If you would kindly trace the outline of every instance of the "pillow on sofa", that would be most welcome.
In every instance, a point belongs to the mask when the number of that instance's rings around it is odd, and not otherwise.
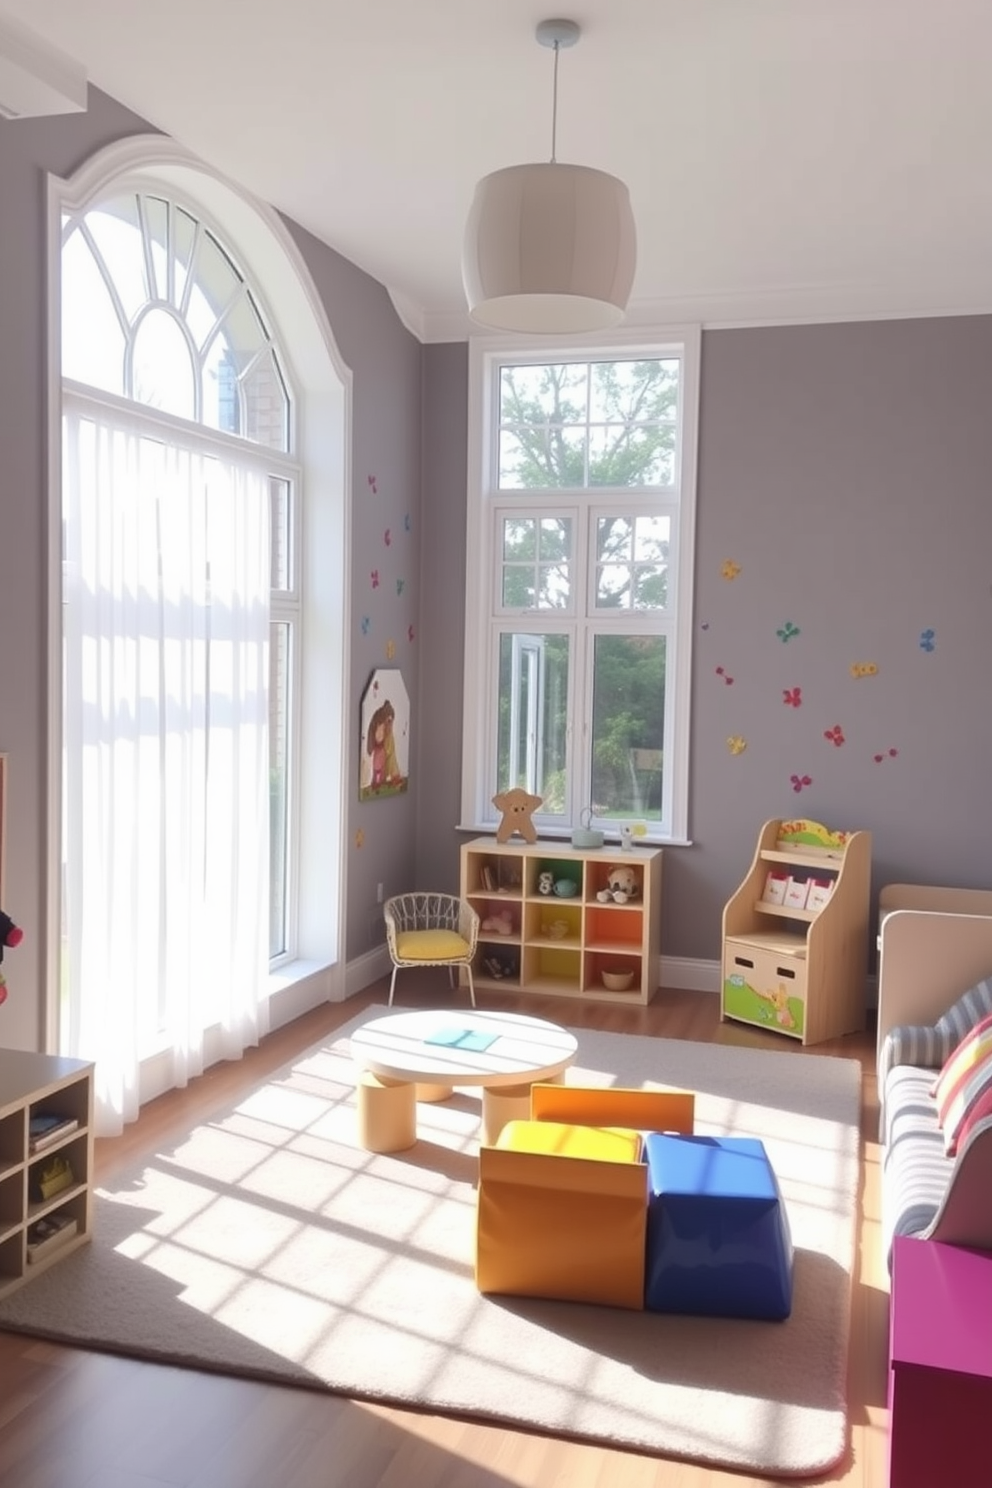
[[[956,1154],[961,1128],[975,1106],[992,1087],[992,1014],[981,1020],[961,1041],[943,1067],[932,1088],[937,1108],[938,1122],[944,1134],[945,1151],[950,1155]]]

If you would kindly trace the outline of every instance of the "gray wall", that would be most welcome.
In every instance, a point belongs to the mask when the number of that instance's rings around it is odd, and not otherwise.
[[[67,176],[95,151],[122,137],[151,131],[145,122],[93,88],[86,114],[0,124],[0,452],[0,750],[9,753],[10,784],[3,907],[24,927],[25,941],[3,958],[10,994],[0,1010],[0,1045],[37,1049],[42,1039],[46,814],[47,562],[46,251],[45,232],[46,172]],[[419,680],[421,347],[399,320],[382,285],[290,223],[325,305],[340,352],[353,373],[351,614],[340,644],[350,649],[352,691],[348,770],[346,958],[355,959],[371,944],[376,883],[406,887],[415,873],[416,796],[362,805],[358,801],[359,699],[372,668],[389,664],[402,668],[415,705]],[[378,589],[370,584],[373,568],[382,575]],[[390,640],[397,647],[394,661],[386,660]],[[411,754],[411,777],[416,782],[416,755]]]
[[[992,791],[989,772],[992,609],[992,317],[707,331],[703,336],[693,682],[689,847],[668,849],[663,869],[663,955],[708,960],[719,958],[722,905],[749,866],[760,823],[771,817],[809,816],[838,829],[869,829],[873,835],[874,880],[992,886]],[[418,823],[418,868],[457,883],[458,753],[462,674],[451,664],[443,707],[425,714],[421,731],[443,807]],[[438,412],[425,445],[424,522],[442,544],[449,580],[435,595],[438,631],[459,629],[465,571],[457,506],[464,498],[464,468],[452,465]],[[465,348],[433,347],[426,353],[426,407],[465,406]],[[740,567],[735,578],[722,577],[727,560]],[[862,663],[876,670],[856,677],[850,669]],[[452,417],[451,443],[465,443]],[[745,740],[743,752],[731,753],[731,738]],[[791,776],[813,781],[796,793]],[[843,744],[824,737],[840,725]],[[932,651],[919,642],[932,629]],[[789,622],[799,633],[780,640]],[[800,706],[785,702],[799,688]]]

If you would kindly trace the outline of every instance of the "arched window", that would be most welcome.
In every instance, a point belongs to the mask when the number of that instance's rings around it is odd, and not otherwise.
[[[168,164],[158,181],[143,171],[108,172],[96,188],[57,192],[61,247],[62,825],[60,1048],[96,1060],[100,1131],[118,1130],[153,1090],[186,1081],[214,1057],[235,1055],[267,1028],[271,968],[333,963],[337,949],[340,866],[312,819],[341,836],[341,805],[314,769],[305,734],[342,710],[343,691],[310,703],[307,679],[329,662],[315,653],[327,624],[308,625],[308,613],[332,614],[344,589],[340,574],[318,577],[302,542],[305,514],[318,534],[344,525],[344,383],[305,272],[266,214],[193,166]],[[334,403],[338,426],[308,447],[300,441],[301,410]],[[322,880],[324,915],[334,926],[317,929],[300,881],[307,873]],[[295,336],[302,331],[302,376],[294,373]],[[268,305],[271,295],[284,306],[286,329]]]

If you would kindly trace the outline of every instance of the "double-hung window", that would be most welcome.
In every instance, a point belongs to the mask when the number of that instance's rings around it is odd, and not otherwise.
[[[650,840],[683,840],[687,833],[689,677],[699,339],[696,331],[661,341],[586,351],[514,353],[479,341],[472,345],[470,392],[473,419],[469,479],[463,825],[486,829],[500,818],[491,797],[517,786],[542,798],[534,823],[546,835],[566,835],[582,818],[615,833],[622,822],[642,822]]]

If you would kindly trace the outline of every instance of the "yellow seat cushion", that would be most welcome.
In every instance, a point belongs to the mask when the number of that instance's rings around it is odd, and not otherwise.
[[[636,1163],[641,1160],[642,1140],[639,1132],[618,1128],[604,1128],[572,1125],[553,1121],[511,1120],[503,1129],[496,1143],[498,1147],[519,1152],[552,1154],[558,1156],[619,1163]]]
[[[401,931],[396,935],[396,949],[400,959],[424,961],[447,960],[468,956],[469,946],[466,940],[456,932],[445,929]]]

